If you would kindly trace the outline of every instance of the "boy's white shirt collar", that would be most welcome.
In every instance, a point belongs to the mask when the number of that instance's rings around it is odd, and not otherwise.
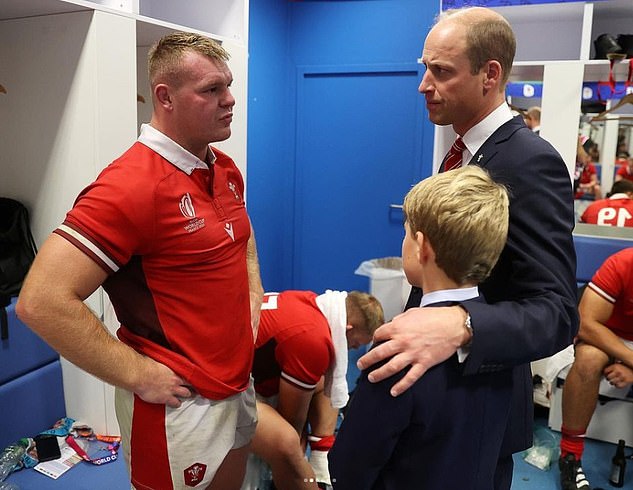
[[[176,167],[189,175],[196,169],[203,169],[208,170],[209,166],[170,138],[149,124],[142,124],[138,141],[151,149],[160,155]],[[208,149],[211,160],[211,164],[215,163],[216,157],[209,145]]]
[[[475,152],[479,150],[482,146],[495,131],[504,124],[513,118],[512,113],[507,103],[504,102],[481,121],[465,133],[462,137],[462,139],[466,147],[462,155],[462,160],[466,165],[470,162]]]
[[[457,302],[463,301],[475,298],[479,296],[478,286],[474,286],[474,287],[440,290],[427,293],[423,295],[420,305],[421,307],[442,302],[456,301]]]
[[[454,289],[441,290],[430,292],[423,295],[420,305],[422,307],[443,302],[458,301],[456,302],[464,301],[478,297],[479,295],[478,286]],[[458,348],[456,353],[458,358],[458,363],[463,363],[468,357],[470,350],[470,345]]]

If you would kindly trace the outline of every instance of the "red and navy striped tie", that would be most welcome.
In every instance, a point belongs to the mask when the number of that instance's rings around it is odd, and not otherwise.
[[[462,166],[462,154],[465,148],[466,148],[461,137],[457,137],[455,141],[444,158],[441,167],[441,171],[444,172],[456,169]]]

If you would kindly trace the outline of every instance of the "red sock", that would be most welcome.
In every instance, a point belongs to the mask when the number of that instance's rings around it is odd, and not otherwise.
[[[327,436],[321,437],[312,435],[309,436],[310,446],[311,450],[320,451],[329,451],[332,447],[334,443],[335,439],[334,435]]]
[[[568,454],[573,454],[577,460],[581,460],[584,449],[584,442],[586,430],[570,430],[563,426],[561,430],[562,437],[560,446],[561,452],[561,457],[564,457]]]

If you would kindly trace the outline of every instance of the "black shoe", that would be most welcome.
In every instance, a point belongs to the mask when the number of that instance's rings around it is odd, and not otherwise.
[[[559,465],[562,490],[591,490],[588,480],[585,476],[581,465],[581,461],[576,459],[574,454],[569,453],[563,458],[562,456],[559,460]]]

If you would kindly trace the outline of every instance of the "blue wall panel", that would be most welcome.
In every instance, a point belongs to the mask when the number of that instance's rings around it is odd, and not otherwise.
[[[419,64],[356,65],[354,70],[344,67],[306,67],[298,77],[296,177],[295,212],[294,287],[319,291],[327,289],[367,290],[368,279],[353,274],[362,261],[377,257],[400,255],[403,232],[402,212],[393,212],[390,204],[402,204],[404,195],[419,177],[421,137],[420,98],[410,88],[417,83]]]
[[[303,262],[296,258],[296,234],[303,232],[294,226],[300,218],[296,208],[297,176],[302,170],[296,166],[305,156],[296,135],[305,135],[306,129],[297,122],[297,67],[335,66],[341,70],[355,70],[358,65],[411,64],[420,56],[424,39],[439,8],[439,2],[422,2],[418,0],[378,0],[291,2],[284,0],[259,0],[250,4],[248,158],[248,207],[256,233],[265,290],[280,290],[299,287],[319,290],[319,285],[299,281],[299,276],[311,275],[316,271],[304,268],[319,268],[332,252],[327,250],[319,260]],[[405,187],[430,174],[433,144],[433,127],[427,120],[420,95],[416,93],[420,78],[410,76],[410,85],[401,88],[411,100],[419,100],[416,124],[418,154],[403,165],[417,165]],[[351,131],[344,136],[353,144],[362,146],[367,134]],[[371,258],[372,250],[359,241],[358,257]],[[357,110],[362,111],[371,106],[373,100],[369,97]],[[395,193],[402,194],[402,183],[393,187]],[[327,233],[328,230],[311,228],[312,233]],[[393,244],[391,253],[398,255],[401,251]],[[350,191],[348,199],[355,199],[357,193]],[[346,204],[343,199],[337,205],[344,208]],[[301,228],[309,228],[311,224],[302,224]]]
[[[294,73],[289,60],[288,37],[288,2],[277,0],[259,0],[250,3],[249,20],[249,46],[247,192],[247,204],[256,235],[263,282],[266,290],[281,290],[289,283],[292,247],[284,237],[289,233],[293,219],[292,199],[293,165],[290,155],[294,153],[293,126],[290,116],[294,111],[294,99],[290,93],[290,73]]]

